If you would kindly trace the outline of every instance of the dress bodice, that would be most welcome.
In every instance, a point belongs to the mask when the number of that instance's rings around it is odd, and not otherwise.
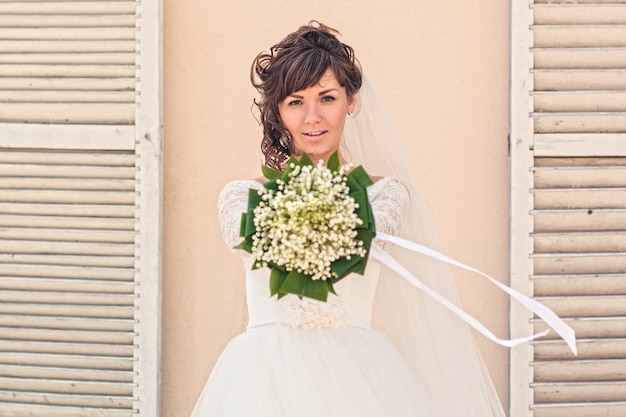
[[[350,274],[334,285],[337,295],[330,294],[327,303],[305,298],[301,300],[296,295],[288,295],[278,300],[274,297],[270,297],[269,280],[269,269],[265,268],[251,270],[252,258],[242,251],[246,273],[246,289],[249,319],[248,328],[277,323],[304,329],[349,326],[370,328],[373,302],[380,269],[380,264],[370,258],[364,275]],[[372,206],[377,231],[395,235],[399,230],[408,207],[409,199],[407,189],[397,177],[383,177],[367,189],[369,199]],[[228,183],[221,192],[218,204],[221,228],[224,239],[231,248],[237,245],[242,239],[239,235],[241,215],[247,208],[249,188],[262,188],[260,183],[254,180],[242,180]],[[375,239],[373,244],[382,245]]]
[[[371,321],[372,309],[380,265],[376,260],[369,261],[364,275],[352,274],[345,277],[334,285],[337,295],[329,293],[327,303],[306,298],[300,299],[295,295],[291,294],[285,296],[279,300],[270,296],[269,281],[269,270],[265,268],[251,270],[252,258],[248,257],[244,261],[246,272],[246,292],[249,317],[248,328],[277,323],[289,326],[307,329],[349,326],[364,328],[371,328]]]

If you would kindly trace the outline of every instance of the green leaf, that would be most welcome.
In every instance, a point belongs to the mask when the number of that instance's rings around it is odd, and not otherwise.
[[[259,194],[258,190],[251,188],[248,193],[248,210],[253,209],[262,201],[262,197]]]
[[[357,182],[361,187],[365,188],[373,184],[371,177],[367,173],[363,167],[363,166],[359,165],[351,171],[347,176],[350,177],[357,181]]]
[[[264,188],[277,192],[279,189],[279,185],[277,181],[279,179],[274,179],[267,182],[263,185]]]
[[[327,168],[334,172],[338,172],[340,167],[340,165],[338,151],[335,151],[329,158],[328,162],[327,160]]]
[[[240,232],[239,236],[246,236],[245,232],[246,228],[247,220],[247,212],[246,214],[245,212],[241,214],[241,217]]]
[[[313,162],[311,158],[305,153],[303,153],[300,159],[298,164],[301,166],[313,166]]]
[[[262,165],[261,169],[263,174],[268,180],[272,180],[278,178],[284,174],[280,171],[276,170],[265,165]]]
[[[278,292],[285,293],[290,293],[300,295],[302,295],[304,287],[307,281],[307,277],[303,274],[299,272],[295,271],[291,271],[287,273],[287,274]]]
[[[241,243],[234,247],[236,249],[241,249],[247,251],[248,253],[252,253],[252,247],[253,245],[251,237],[246,237]]]
[[[249,209],[246,219],[245,229],[244,236],[249,237],[256,233],[256,227],[254,224],[254,216],[253,209]]]
[[[287,275],[287,273],[277,268],[273,267],[270,274],[270,290],[271,296],[278,294],[281,286],[282,286],[285,279]]]
[[[331,269],[336,273],[338,277],[342,278],[354,271],[356,265],[361,262],[363,258],[353,255],[349,260],[345,257],[338,259],[331,264]]]
[[[325,302],[327,301],[327,299],[330,285],[332,288],[332,282],[325,280],[316,280],[308,279],[304,287],[302,292],[302,296],[303,296]]]

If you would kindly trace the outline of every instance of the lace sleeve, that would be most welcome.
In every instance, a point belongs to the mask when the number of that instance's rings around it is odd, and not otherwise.
[[[368,191],[374,215],[377,230],[391,235],[398,235],[401,228],[403,219],[408,210],[410,199],[408,191],[404,183],[398,177],[387,177],[380,180],[370,187]],[[380,245],[381,242],[376,242]]]
[[[243,181],[234,181],[227,184],[220,193],[218,201],[218,214],[223,238],[226,243],[231,249],[242,241],[240,234],[240,229],[242,214],[247,210],[249,188],[256,187],[256,184],[260,187],[259,183],[253,180],[247,180]]]

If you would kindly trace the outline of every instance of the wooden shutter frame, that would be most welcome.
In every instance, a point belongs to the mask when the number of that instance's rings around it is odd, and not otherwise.
[[[533,295],[533,284],[530,278],[533,274],[533,263],[529,256],[533,251],[533,242],[531,236],[533,229],[533,221],[531,213],[533,206],[533,198],[530,190],[534,188],[533,173],[529,170],[534,164],[534,157],[613,157],[626,156],[625,134],[619,133],[541,133],[536,133],[531,115],[534,111],[531,93],[533,89],[533,78],[530,72],[533,66],[531,49],[533,45],[532,22],[532,14],[530,2],[515,2],[511,3],[511,62],[510,137],[511,163],[511,237],[510,254],[511,286],[528,295]],[[531,416],[532,412],[529,406],[534,403],[531,385],[533,378],[531,364],[533,357],[533,344],[526,344],[510,350],[510,374],[509,417]],[[514,303],[510,307],[510,330],[512,338],[529,334],[532,330],[532,316]]]
[[[136,118],[134,125],[68,125],[0,123],[0,147],[28,149],[43,148],[49,149],[134,150],[139,159],[136,179],[141,185],[135,206],[142,208],[137,220],[137,230],[141,231],[136,242],[140,254],[135,261],[141,296],[136,299],[139,309],[137,331],[137,377],[138,387],[135,393],[136,400],[134,406],[140,416],[157,417],[161,416],[160,391],[161,359],[161,293],[162,179],[162,151],[163,147],[162,104],[162,0],[137,2],[137,13],[139,17],[141,30],[136,33],[137,41],[140,46],[137,58],[137,89],[140,93],[137,98]],[[103,138],[109,142],[102,146]],[[80,138],[76,137],[77,131],[81,134]]]
[[[533,109],[530,94],[532,79],[530,75],[532,35],[529,26],[531,11],[527,1],[511,1],[511,42],[510,121],[509,143],[511,160],[510,241],[510,282],[512,287],[526,295],[532,296],[533,292],[531,277],[533,270],[528,254],[532,253],[532,242],[530,236],[532,229],[532,220],[530,212],[532,205],[532,197],[529,191],[532,187],[532,176],[528,168],[532,166],[533,126],[532,120],[529,116]],[[509,417],[520,417],[530,415],[529,405],[532,401],[532,392],[530,388],[533,373],[528,365],[532,359],[532,347],[527,343],[509,350]],[[515,303],[510,303],[510,337],[519,337],[531,334],[532,330],[531,320],[533,315]]]
[[[140,54],[138,58],[138,72],[143,68],[157,68],[157,70],[140,72],[138,83],[139,91],[137,114],[135,125],[136,151],[141,158],[138,176],[142,189],[149,192],[140,192],[138,206],[152,209],[143,211],[138,226],[142,232],[138,240],[138,246],[143,254],[136,262],[142,288],[142,296],[137,300],[141,304],[138,327],[139,361],[139,388],[137,394],[139,415],[160,417],[161,413],[160,392],[161,348],[161,330],[162,270],[161,266],[162,238],[162,155],[163,150],[162,99],[162,0],[152,0],[139,2],[139,15],[142,22],[138,38],[140,45]]]

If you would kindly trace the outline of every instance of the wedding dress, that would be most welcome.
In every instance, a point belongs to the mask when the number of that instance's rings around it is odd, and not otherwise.
[[[251,270],[251,258],[241,250],[246,276],[246,287],[249,322],[245,332],[231,340],[217,362],[196,405],[192,417],[396,417],[435,416],[428,380],[417,374],[384,334],[372,328],[372,311],[381,264],[370,258],[364,275],[350,274],[335,285],[337,296],[330,294],[326,303],[290,295],[278,300],[269,293],[269,269]],[[368,188],[368,194],[374,213],[377,230],[391,235],[398,232],[409,205],[409,195],[405,186],[397,177],[384,177]],[[219,214],[223,236],[230,248],[242,241],[239,235],[241,215],[246,209],[249,188],[261,188],[261,184],[253,180],[230,182],[222,191],[219,202]]]

